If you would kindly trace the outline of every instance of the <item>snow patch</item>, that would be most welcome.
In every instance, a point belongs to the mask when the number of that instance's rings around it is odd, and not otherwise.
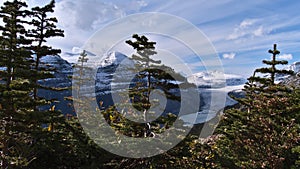
[[[289,69],[294,71],[296,73],[300,72],[300,62],[294,62],[294,63],[290,65]]]

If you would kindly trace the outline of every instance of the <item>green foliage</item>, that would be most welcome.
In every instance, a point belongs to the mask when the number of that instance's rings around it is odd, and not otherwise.
[[[40,99],[37,95],[38,88],[43,87],[39,85],[38,80],[45,79],[51,77],[49,70],[40,68],[40,62],[41,58],[47,55],[56,55],[62,52],[58,49],[54,49],[50,46],[45,45],[45,44],[49,38],[58,37],[62,37],[64,36],[63,32],[65,31],[56,28],[57,20],[55,17],[48,17],[49,14],[54,12],[55,2],[54,0],[51,0],[51,2],[43,7],[35,7],[31,9],[30,15],[32,19],[30,23],[33,27],[33,29],[30,29],[26,36],[32,40],[32,42],[29,49],[33,50],[33,55],[35,55],[35,59],[33,61],[33,66],[35,74],[34,75],[34,81],[35,85],[33,93],[34,98],[36,101]]]
[[[214,136],[203,139],[198,139],[198,137],[193,135],[189,135],[183,139],[180,143],[173,148],[168,151],[153,157],[135,159],[118,157],[105,164],[104,166],[110,168],[122,168],[126,169],[135,168],[179,168],[187,169],[192,168],[198,169],[211,168],[218,168],[217,161],[218,156],[216,155],[217,153],[216,141],[218,138],[218,136]]]
[[[110,108],[102,112],[103,115],[110,126],[121,134],[124,135],[131,137],[145,137],[145,133],[147,132],[143,123],[134,122],[128,119],[127,119],[121,114],[113,107]],[[156,120],[149,123],[149,128],[151,131],[154,137],[156,133],[157,134],[163,133],[166,130],[171,127],[173,123],[176,119],[176,115],[169,113],[169,114]],[[125,113],[136,114],[129,111]]]
[[[43,133],[40,137],[36,147],[37,156],[38,158],[32,162],[29,166],[31,168],[54,168],[52,169],[61,168],[99,168],[110,159],[112,155],[99,147],[87,136],[80,124],[78,118],[73,116],[69,116],[67,120],[59,121],[59,119],[53,119],[55,128],[54,128]]]
[[[44,79],[52,77],[48,69],[40,68],[40,59],[47,55],[56,55],[61,51],[46,45],[47,39],[58,36],[63,36],[63,31],[56,28],[57,19],[54,17],[47,16],[54,11],[54,1],[43,7],[36,7],[29,11],[25,2],[15,0],[11,2],[5,2],[3,7],[1,7],[0,16],[3,21],[4,25],[0,27],[1,34],[0,55],[0,67],[4,68],[0,73],[1,77],[0,88],[0,157],[1,168],[78,168],[85,164],[87,166],[94,165],[93,162],[99,164],[102,160],[97,159],[98,155],[104,152],[95,145],[85,134],[78,121],[75,117],[68,116],[68,121],[53,105],[49,110],[41,111],[40,105],[48,105],[51,101],[38,96],[37,92],[39,88],[46,89],[52,91],[57,89],[50,89],[39,84],[38,80]],[[31,31],[24,28],[31,24]]]
[[[0,103],[1,107],[0,112],[0,127],[1,129],[0,142],[2,146],[1,152],[1,162],[3,168],[21,166],[27,166],[36,157],[29,146],[32,141],[32,136],[26,131],[30,124],[27,120],[27,116],[32,112],[31,105],[32,99],[29,95],[32,89],[31,79],[32,72],[29,68],[31,64],[31,52],[26,49],[31,42],[30,40],[25,37],[27,32],[25,28],[27,22],[25,19],[29,13],[25,9],[27,6],[25,2],[15,0],[11,2],[5,2],[0,11],[0,16],[4,24],[3,26],[0,26],[1,36],[1,44],[0,51],[1,55],[0,60],[0,67],[5,67],[6,69],[1,72],[1,77],[4,81],[0,83],[1,95]]]
[[[239,103],[239,108],[234,108],[226,111],[223,119],[218,129],[218,134],[222,135],[217,144],[218,149],[219,161],[220,166],[227,168],[291,168],[295,163],[297,158],[297,154],[293,153],[293,149],[298,146],[300,139],[299,132],[299,89],[289,89],[283,85],[274,83],[274,78],[279,73],[283,73],[286,71],[278,70],[274,67],[279,63],[288,63],[284,61],[278,62],[275,57],[279,52],[274,44],[274,50],[268,51],[273,54],[273,60],[270,62],[264,61],[265,64],[271,64],[273,68],[269,68],[256,69],[256,72],[272,74],[270,77],[257,77],[253,76],[249,78],[249,82],[245,85],[246,98],[242,99],[238,99]],[[290,75],[293,72],[285,72]]]
[[[115,157],[115,156],[101,148],[92,140],[88,136],[86,132],[81,125],[85,123],[85,119],[88,119],[86,123],[92,123],[95,119],[92,117],[94,112],[91,112],[92,108],[89,106],[91,102],[95,102],[95,98],[87,97],[82,98],[78,98],[79,94],[84,91],[79,87],[83,85],[83,81],[94,79],[90,76],[93,74],[88,72],[92,69],[86,65],[88,58],[85,50],[80,55],[78,59],[78,63],[73,67],[73,73],[78,76],[73,76],[72,82],[76,84],[77,88],[73,88],[74,92],[73,97],[67,98],[71,100],[76,104],[80,111],[81,122],[77,117],[71,116],[67,117],[68,120],[63,123],[64,127],[60,129],[61,137],[66,142],[63,145],[59,144],[53,146],[54,152],[50,152],[53,154],[52,158],[56,160],[56,163],[52,165],[52,168],[103,168],[104,164],[108,163],[112,159]],[[51,158],[41,158],[47,161],[51,161]],[[62,139],[55,139],[52,141],[56,142]],[[58,155],[57,151],[62,152]],[[65,151],[66,147],[69,151]]]
[[[288,62],[284,60],[280,61],[276,60],[276,56],[281,53],[279,52],[281,51],[277,50],[277,46],[275,43],[273,49],[268,52],[272,54],[272,59],[271,61],[263,60],[263,63],[271,66],[269,67],[255,69],[253,76],[249,77],[248,80],[249,82],[246,83],[245,89],[247,92],[247,94],[254,93],[260,93],[258,92],[262,91],[266,94],[268,90],[266,88],[272,89],[272,87],[269,87],[275,84],[275,79],[276,75],[292,75],[294,71],[288,70],[281,70],[276,68],[277,65],[284,65],[288,64]],[[269,90],[271,94],[272,93],[279,91],[277,90],[282,90],[278,87],[277,86],[275,90]],[[266,74],[270,76],[266,76],[262,77],[255,75],[258,73],[262,74]]]
[[[132,58],[136,63],[134,69],[138,70],[139,73],[136,75],[137,81],[136,86],[131,89],[130,94],[131,97],[134,97],[133,102],[134,107],[138,110],[141,111],[147,111],[150,107],[151,106],[150,99],[150,93],[153,87],[151,80],[152,76],[153,78],[153,73],[151,73],[151,66],[154,64],[159,64],[160,62],[161,61],[156,61],[152,59],[151,60],[151,56],[157,54],[155,50],[155,46],[156,42],[149,42],[147,37],[134,34],[135,35],[131,36],[137,40],[134,42],[130,41],[132,40],[127,40],[126,43],[133,47],[137,52],[137,54],[132,54]],[[146,79],[146,85],[143,83],[144,79],[145,77]],[[145,121],[147,121],[147,114],[145,114]]]
[[[150,95],[153,90],[157,89],[163,92],[167,99],[176,100],[180,100],[179,96],[171,92],[170,93],[171,89],[178,89],[179,87],[178,83],[187,84],[186,79],[169,67],[162,64],[161,65],[161,61],[152,59],[152,56],[156,54],[155,47],[156,42],[152,42],[144,35],[140,36],[135,33],[132,37],[136,41],[128,40],[125,42],[134,48],[136,50],[136,54],[133,54],[131,58],[134,61],[135,65],[132,69],[137,72],[134,79],[134,84],[130,86],[129,90],[129,94],[130,100],[125,100],[121,105],[128,113],[135,115],[136,113],[135,119],[142,117],[141,121],[145,122],[142,124],[132,123],[132,125],[127,126],[139,132],[133,135],[140,137],[154,136],[155,132],[154,131],[158,132],[161,130],[161,126],[167,127],[164,117],[159,117],[155,122],[151,123],[148,122],[151,117],[160,112],[155,112],[149,111],[150,107],[155,107],[160,105],[160,101],[154,99],[150,100]],[[118,112],[108,110],[105,114],[110,114],[106,117],[112,116],[116,116],[115,119],[119,119]],[[132,104],[136,110],[127,109],[125,105]],[[129,124],[129,120],[125,120],[125,124]],[[172,124],[172,118],[169,118],[170,122],[168,123]],[[137,110],[144,114],[137,114]],[[177,84],[170,82],[172,81],[177,81]],[[133,125],[137,128],[134,129]],[[127,133],[130,135],[132,133]]]

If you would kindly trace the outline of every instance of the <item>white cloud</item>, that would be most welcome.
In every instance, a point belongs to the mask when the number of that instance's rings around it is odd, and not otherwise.
[[[139,1],[133,0],[126,1],[120,0],[111,1],[109,0],[83,0],[64,0],[62,1],[57,1],[56,4],[55,11],[53,15],[58,18],[58,27],[65,31],[65,37],[62,39],[55,39],[48,41],[52,44],[59,45],[63,51],[69,51],[75,46],[82,46],[93,34],[104,26],[115,20],[123,17],[132,13],[140,12],[142,9],[148,5],[146,1],[140,0]],[[30,0],[33,1],[38,1],[36,0]]]
[[[265,31],[263,27],[264,26],[260,26],[260,27],[253,31],[253,34],[256,36],[260,36],[264,35]]]
[[[223,58],[226,59],[234,59],[236,55],[236,53],[225,53],[224,55],[223,53]]]
[[[118,0],[116,1],[101,0],[103,1],[95,0],[84,0],[86,1],[78,0],[65,0],[63,1],[58,1],[56,5],[56,14],[62,25],[66,28],[70,28],[74,29],[75,28],[84,30],[88,31],[89,30],[97,30],[105,24],[114,20],[125,16],[132,12],[137,12],[141,10],[141,8],[146,7],[148,4],[144,1],[140,0],[140,1],[131,0],[126,2]]]
[[[292,60],[293,59],[293,55],[291,54],[282,54],[278,56],[279,59]]]
[[[242,28],[246,28],[254,24],[257,20],[255,19],[246,19],[241,22],[239,27]]]
[[[227,38],[227,40],[236,40],[244,38],[262,37],[261,36],[271,33],[271,29],[267,29],[263,26],[264,22],[262,19],[245,19],[234,29],[233,33],[230,34]]]
[[[73,47],[72,49],[72,53],[79,54],[77,53],[82,53],[84,51],[79,47]]]
[[[77,29],[83,30],[87,31],[92,30],[98,25],[102,23],[102,24],[106,22],[123,16],[124,14],[123,10],[117,7],[117,5],[113,4],[106,3],[102,1],[90,0],[85,1],[67,0],[63,0],[65,1],[61,1],[56,4],[56,15],[57,15],[61,25],[66,29],[72,29],[73,31]]]

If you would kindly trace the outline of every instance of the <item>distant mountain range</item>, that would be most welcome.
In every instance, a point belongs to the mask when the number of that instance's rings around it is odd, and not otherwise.
[[[292,76],[286,76],[285,78],[281,79],[281,83],[285,84],[286,85],[295,87],[300,88],[300,62],[295,62],[286,68],[289,70],[293,70],[295,74]]]
[[[194,81],[196,85],[200,88],[219,88],[227,86],[235,86],[243,84],[246,82],[246,79],[239,75],[229,74],[225,74],[219,71],[205,71],[207,72],[202,72],[196,73],[189,77],[188,76],[188,80],[193,81]]]
[[[183,115],[182,119],[188,123],[201,123],[212,118],[221,110],[226,106],[235,104],[236,102],[227,96],[227,93],[233,91],[239,91],[247,80],[238,75],[226,74],[216,71],[210,71],[208,72],[200,72],[188,77],[187,76],[188,81],[193,81],[198,86],[200,101],[199,111],[194,113],[198,113],[197,119],[189,119],[196,116]],[[96,99],[105,101],[104,106],[108,106],[112,104],[111,91],[118,90],[125,85],[121,83],[119,83],[121,78],[129,76],[128,72],[122,71],[122,67],[120,67],[120,63],[124,66],[124,70],[128,69],[126,66],[131,67],[134,63],[125,55],[118,52],[111,52],[101,60],[96,76],[95,87]],[[56,87],[71,87],[72,83],[71,79],[69,78],[72,74],[72,64],[63,59],[59,56],[47,56],[42,59],[42,66],[47,67],[53,67],[57,69],[53,73],[56,78],[41,80],[40,83],[47,86]],[[46,90],[39,90],[39,95],[44,96],[49,99],[55,98],[61,102],[55,103],[57,109],[61,109],[64,114],[75,114],[74,108],[72,106],[72,102],[64,99],[64,97],[71,96],[72,91],[68,90],[51,92]],[[167,111],[174,112],[178,111],[180,108],[180,103],[172,100],[167,106]],[[213,103],[211,96],[223,98],[224,94],[226,98],[225,103]],[[290,69],[295,70],[299,75],[300,62],[296,62],[290,66]],[[67,56],[79,57],[79,53],[68,53]],[[292,77],[286,77],[280,80],[288,80]],[[118,74],[113,74],[118,69]],[[299,84],[299,77],[298,79],[298,86]],[[88,55],[92,55],[90,52]]]

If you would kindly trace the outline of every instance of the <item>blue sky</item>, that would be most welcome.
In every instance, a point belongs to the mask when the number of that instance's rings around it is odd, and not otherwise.
[[[56,47],[62,48],[64,52],[71,52],[73,47],[80,47],[97,31],[117,19],[123,18],[131,14],[147,12],[160,12],[170,14],[184,19],[192,23],[205,34],[217,51],[225,69],[225,72],[239,74],[246,76],[250,75],[256,67],[262,66],[261,59],[270,59],[270,55],[266,52],[273,47],[274,42],[278,44],[278,48],[281,52],[280,58],[286,59],[291,63],[300,60],[300,1],[296,0],[272,0],[258,0],[260,1],[246,0],[242,1],[238,0],[188,0],[186,1],[178,0],[103,0],[57,0],[55,14],[59,21],[59,27],[65,30],[65,38],[56,38],[48,42]],[[27,0],[30,6],[47,4],[48,0]]]

